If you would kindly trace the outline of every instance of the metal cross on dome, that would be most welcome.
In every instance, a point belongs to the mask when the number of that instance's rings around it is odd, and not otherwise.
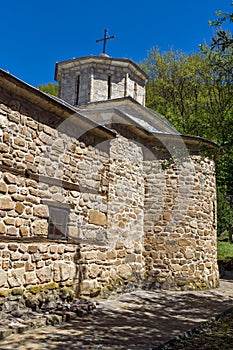
[[[108,31],[106,28],[104,31],[104,37],[105,38],[96,40],[96,43],[101,42],[103,42],[103,54],[106,54],[106,44],[107,40],[115,39],[117,37],[113,35],[114,36],[106,36],[108,35]]]

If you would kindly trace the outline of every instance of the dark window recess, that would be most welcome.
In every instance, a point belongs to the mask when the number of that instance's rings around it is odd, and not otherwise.
[[[80,76],[78,76],[76,82],[76,105],[80,104],[79,103],[79,98],[80,84]]]
[[[138,83],[134,82],[134,99],[137,99],[137,84]]]
[[[124,82],[124,97],[128,96],[127,95],[127,77],[126,75]]]
[[[48,238],[57,239],[62,239],[66,238],[67,234],[67,227],[69,211],[70,210],[62,208],[54,207],[49,207],[49,221],[48,234]]]
[[[108,76],[108,99],[111,99],[112,86],[111,85],[111,76]]]

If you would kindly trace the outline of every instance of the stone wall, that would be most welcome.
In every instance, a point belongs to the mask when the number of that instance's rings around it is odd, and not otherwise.
[[[109,168],[107,174],[108,187],[107,202],[107,245],[94,249],[90,246],[82,246],[79,263],[82,283],[80,285],[81,291],[81,295],[94,296],[99,295],[106,296],[114,292],[119,292],[131,288],[141,286],[144,279],[144,265],[142,240],[143,234],[143,205],[144,197],[142,152],[139,146],[119,136],[116,140],[111,141],[109,159]]]
[[[79,105],[86,104],[92,99],[92,70],[90,65],[87,65],[85,68],[83,67],[79,69],[75,68],[69,70],[65,69],[62,72],[61,77],[61,81],[59,84],[59,97],[72,105],[81,104]]]
[[[145,219],[145,248],[144,252],[148,283],[151,287],[183,289],[196,289],[217,287],[218,283],[217,248],[216,219],[216,202],[215,171],[214,162],[207,158],[203,159],[199,156],[193,156],[179,164],[173,164],[164,169],[156,161],[144,163],[146,176]]]
[[[72,105],[85,105],[91,102],[104,101],[109,99],[124,98],[122,97],[130,96],[143,105],[145,104],[145,80],[141,79],[136,73],[129,68],[130,64],[127,65],[123,62],[109,59],[106,63],[106,59],[101,59],[93,57],[93,62],[85,61],[85,58],[75,62],[72,66],[68,65],[63,67],[59,81],[60,92],[58,96]]]
[[[80,141],[14,110],[1,104],[0,109],[1,126],[0,137],[1,160],[0,167],[0,257],[1,270],[0,275],[0,297],[13,298],[13,294],[18,295],[16,299],[20,299],[22,304],[46,298],[58,299],[61,294],[67,297],[71,295],[90,297],[97,296],[106,296],[113,292],[141,285],[144,273],[142,252],[143,218],[143,201],[144,197],[142,153],[139,147],[123,138],[116,139],[105,145],[106,151]],[[58,206],[67,205],[69,209],[69,216],[67,237],[61,241],[48,239],[49,204]]]
[[[36,235],[47,237],[48,206],[46,202],[57,203],[67,203],[70,208],[70,216],[68,226],[68,236],[75,238],[81,238],[90,237],[89,229],[93,231],[93,226],[89,221],[90,212],[96,210],[105,215],[107,211],[106,196],[107,187],[102,186],[102,175],[108,163],[108,154],[98,150],[91,145],[87,146],[83,143],[62,133],[55,129],[37,122],[17,112],[13,112],[8,108],[1,107],[1,119],[2,125],[0,138],[1,142],[1,183],[0,181],[2,215],[6,214],[1,223],[1,234],[13,237],[30,237]]]

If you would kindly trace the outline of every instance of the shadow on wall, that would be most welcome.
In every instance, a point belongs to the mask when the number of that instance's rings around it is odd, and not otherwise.
[[[74,255],[75,271],[75,275],[73,279],[73,283],[75,287],[74,291],[75,293],[75,297],[79,298],[81,293],[81,283],[84,279],[86,268],[84,264],[82,264],[81,260],[81,256],[80,245],[79,248],[78,246]]]

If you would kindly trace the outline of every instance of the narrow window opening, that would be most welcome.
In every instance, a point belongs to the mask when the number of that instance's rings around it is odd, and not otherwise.
[[[67,237],[67,227],[69,210],[62,208],[49,206],[49,217],[48,234],[48,238],[53,239],[63,239]]]
[[[111,99],[112,87],[112,85],[111,76],[108,76],[108,99]]]
[[[124,82],[124,97],[128,96],[127,95],[127,80],[128,76],[126,74]]]
[[[78,75],[76,82],[76,103],[74,104],[78,105],[79,103],[79,99],[80,85],[80,75]]]
[[[134,99],[137,99],[137,84],[138,83],[134,82]]]

